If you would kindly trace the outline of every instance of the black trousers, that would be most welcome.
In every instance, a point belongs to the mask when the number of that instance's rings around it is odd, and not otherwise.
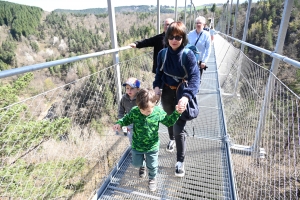
[[[186,134],[184,130],[185,124],[186,126],[186,121],[183,120],[179,118],[175,124],[173,125],[175,126],[168,127],[168,131],[170,140],[175,140],[176,144],[177,154],[177,161],[183,162],[185,157],[186,145],[186,141],[185,143],[186,138]],[[176,106],[178,101],[176,98],[176,90],[172,89],[165,85],[163,87],[161,99],[162,106],[165,112],[169,115],[174,112]]]

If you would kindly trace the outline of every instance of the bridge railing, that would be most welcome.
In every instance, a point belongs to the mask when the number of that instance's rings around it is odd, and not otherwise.
[[[1,93],[5,93],[6,99],[1,99],[0,119],[0,199],[86,199],[91,198],[102,183],[110,173],[128,147],[129,143],[127,138],[118,136],[113,132],[112,127],[116,119],[118,104],[116,89],[116,65],[112,65],[112,56],[108,54],[103,54],[99,57],[84,55],[89,59],[83,58],[78,61],[78,57],[38,64],[41,70],[25,74],[20,74],[19,69],[33,71],[33,66],[30,66],[0,73],[7,78],[1,80],[5,85],[0,85]],[[121,62],[119,63],[121,74],[121,81],[125,81],[128,77],[133,76],[141,79],[143,87],[150,87],[153,79],[152,68],[152,53],[147,53],[140,56],[136,56],[132,59],[127,59],[129,51],[125,54],[120,53]],[[48,64],[54,67],[44,69]],[[19,74],[19,77],[8,75]]]
[[[299,199],[299,179],[300,165],[299,161],[300,155],[300,129],[299,96],[292,91],[280,80],[275,76],[265,67],[259,65],[251,60],[238,49],[233,46],[226,40],[218,34],[214,42],[219,74],[227,128],[227,133],[230,135],[233,166],[235,175],[236,185],[236,189],[239,199]],[[265,104],[265,94],[269,80],[271,80],[270,85],[272,86],[268,98],[268,104]],[[264,128],[260,134],[258,130],[260,123],[264,123]],[[266,117],[262,119],[261,110],[264,109]],[[289,66],[291,69],[297,71],[295,67]],[[255,152],[255,146],[259,148]]]

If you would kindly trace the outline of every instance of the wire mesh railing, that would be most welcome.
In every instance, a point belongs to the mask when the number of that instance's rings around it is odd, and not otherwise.
[[[232,144],[231,146],[233,166],[235,175],[237,195],[239,199],[299,199],[299,174],[300,166],[299,161],[300,139],[299,97],[293,92],[267,69],[255,63],[224,39],[218,35],[214,42],[222,92],[227,129],[227,133],[230,135]],[[268,104],[263,105],[268,79],[270,79],[272,88],[268,97]],[[264,105],[266,115],[265,119],[261,120],[261,111]],[[264,128],[260,134],[258,130],[259,123],[264,123]],[[256,144],[259,148],[259,155],[255,151]]]
[[[16,98],[14,102],[8,105],[1,101],[0,118],[0,199],[86,199],[91,198],[101,183],[110,172],[129,145],[128,140],[115,135],[111,128],[116,119],[118,103],[115,80],[116,75],[115,69],[116,65],[111,65],[111,55],[104,55],[99,58],[92,58],[85,61],[80,61],[49,69],[59,74],[65,73],[66,77],[71,74],[77,77],[75,80],[28,98],[21,100]],[[125,81],[128,77],[133,76],[141,80],[143,87],[150,87],[153,80],[152,67],[152,53],[147,53],[119,63],[121,71],[121,81]],[[12,78],[8,80],[1,79],[8,85],[1,87],[1,92],[7,92],[8,99],[13,92],[18,90],[17,83],[18,78]],[[26,89],[30,91],[40,86],[36,85]],[[38,71],[32,76],[38,80]]]

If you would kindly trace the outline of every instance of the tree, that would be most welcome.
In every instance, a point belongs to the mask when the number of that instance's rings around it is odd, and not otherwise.
[[[206,15],[208,14],[208,9],[207,11],[206,5],[203,10],[205,16]]]
[[[216,9],[216,4],[214,3],[210,10],[212,13],[215,13]]]
[[[211,20],[213,27],[214,25],[214,21],[216,8],[216,4],[214,3],[210,10],[213,14],[213,17],[212,22]]]

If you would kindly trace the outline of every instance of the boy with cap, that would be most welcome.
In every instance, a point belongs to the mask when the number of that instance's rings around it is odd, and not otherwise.
[[[126,89],[126,93],[123,95],[119,104],[118,113],[118,119],[119,119],[123,118],[125,114],[128,114],[132,107],[136,106],[136,95],[140,88],[140,82],[137,78],[131,77],[126,80],[126,82],[122,84]],[[132,125],[128,125],[127,128],[125,126],[125,130],[123,130],[125,136],[127,135],[131,145],[132,140],[132,136],[131,132],[132,132],[133,125],[131,124]]]

